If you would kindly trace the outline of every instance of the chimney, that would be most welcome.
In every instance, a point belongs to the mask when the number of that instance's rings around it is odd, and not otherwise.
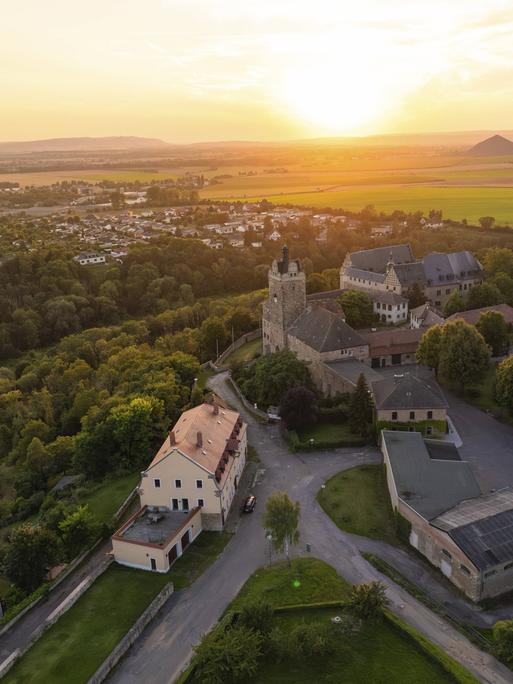
[[[172,430],[169,431],[169,436],[170,444],[171,446],[175,444],[176,444],[176,440],[174,431]]]
[[[214,415],[218,415],[219,413],[219,406],[215,400],[214,399],[213,406],[213,413]]]
[[[197,441],[196,446],[201,448],[203,445],[202,433],[203,432],[199,431],[197,433]]]

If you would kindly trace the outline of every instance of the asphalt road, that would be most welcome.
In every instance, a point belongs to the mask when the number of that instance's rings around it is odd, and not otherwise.
[[[122,684],[149,682],[156,684],[171,684],[188,665],[194,646],[215,624],[229,603],[254,571],[268,562],[268,546],[260,523],[265,500],[275,490],[284,490],[301,504],[301,538],[297,553],[304,553],[305,543],[311,544],[311,555],[329,563],[348,581],[355,583],[379,579],[385,582],[392,610],[474,673],[480,681],[492,684],[513,683],[513,674],[488,654],[482,652],[446,622],[378,572],[362,557],[357,543],[359,539],[340,530],[322,510],[314,497],[324,482],[337,472],[365,463],[380,463],[381,455],[374,447],[358,451],[343,449],[307,454],[290,454],[281,438],[277,427],[258,424],[242,410],[249,425],[249,440],[257,448],[261,461],[259,483],[254,490],[260,500],[255,513],[241,519],[238,531],[217,561],[190,587],[175,594],[123,660],[108,681]],[[216,392],[240,408],[239,403],[224,381],[225,374],[212,378],[211,385]]]

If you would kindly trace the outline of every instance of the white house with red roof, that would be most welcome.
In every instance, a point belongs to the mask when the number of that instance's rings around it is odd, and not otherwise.
[[[114,557],[118,563],[165,573],[187,546],[203,529],[222,531],[246,462],[247,446],[246,425],[238,412],[223,407],[214,401],[193,408],[183,413],[167,437],[147,469],[143,471],[139,492],[141,508],[112,537]]]

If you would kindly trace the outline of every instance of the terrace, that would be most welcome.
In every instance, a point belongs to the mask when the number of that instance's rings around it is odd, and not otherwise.
[[[189,512],[180,511],[158,510],[153,510],[149,507],[144,507],[134,515],[115,535],[119,539],[136,543],[148,544],[161,546],[165,546],[166,542],[174,537],[196,513],[197,508]]]

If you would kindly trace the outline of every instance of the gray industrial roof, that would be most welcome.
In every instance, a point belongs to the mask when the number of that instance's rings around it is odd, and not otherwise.
[[[376,408],[392,410],[409,409],[431,409],[446,408],[447,404],[437,383],[433,380],[428,381],[408,373],[403,374],[399,373],[394,376],[374,382],[372,386]]]
[[[392,260],[395,264],[413,262],[414,258],[409,244],[387,246],[354,252],[350,254],[351,264],[354,268],[381,273],[385,272],[387,263]]]
[[[466,461],[444,459],[438,460],[430,457],[427,447],[420,433],[383,430],[382,437],[390,462],[393,477],[399,497],[419,514],[427,520],[431,520],[466,499],[481,495],[481,491],[470,467]]]
[[[304,312],[298,317],[289,330],[289,334],[298,339],[319,352],[325,352],[336,351],[341,349],[367,345],[366,341],[343,320],[341,316],[317,304],[309,304]]]
[[[324,362],[324,364],[327,368],[338,376],[346,380],[355,386],[361,373],[363,374],[369,386],[374,382],[381,380],[383,376],[377,371],[372,368],[368,365],[356,359],[344,359],[330,362]]]

